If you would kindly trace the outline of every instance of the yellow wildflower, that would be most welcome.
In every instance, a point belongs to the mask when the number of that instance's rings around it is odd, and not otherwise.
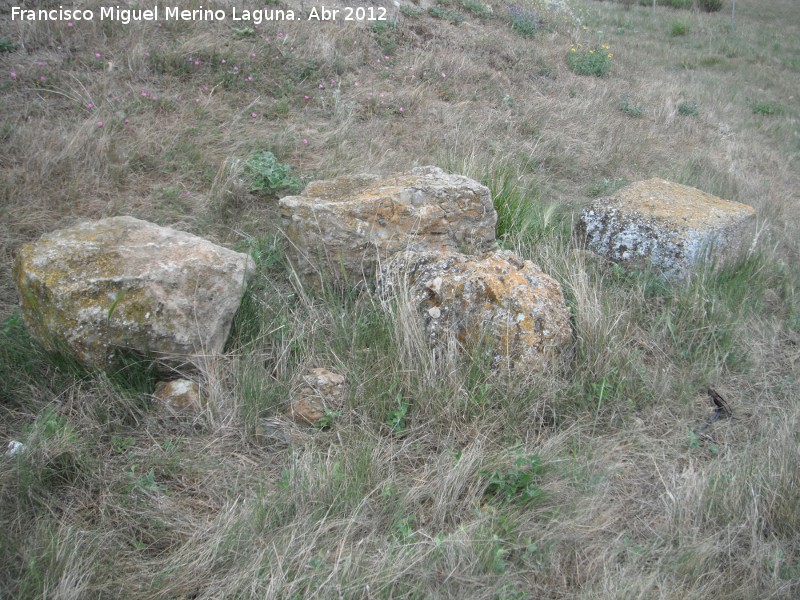
[[[604,44],[600,46],[602,47],[601,48],[606,50],[609,49],[609,45],[608,44]]]
[[[609,59],[612,59],[613,58],[613,54],[611,53],[609,53],[608,56]]]

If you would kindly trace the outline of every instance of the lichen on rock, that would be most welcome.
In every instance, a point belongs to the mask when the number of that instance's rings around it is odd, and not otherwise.
[[[577,229],[578,235],[592,251],[629,268],[654,267],[668,280],[684,280],[694,267],[703,262],[724,264],[738,256],[740,251],[751,243],[754,230],[755,212],[753,208],[744,204],[722,199],[697,189],[656,178],[635,183],[620,190],[612,196],[598,199],[582,212]]]
[[[376,266],[396,252],[406,250],[460,251],[466,249],[481,251],[489,249],[494,242],[497,217],[488,188],[466,177],[447,173],[436,167],[420,167],[394,176],[382,177],[366,174],[346,176],[331,180],[310,183],[301,195],[282,198],[280,203],[283,225],[287,238],[287,255],[300,276],[317,287],[321,281],[343,282],[351,284],[374,280]]]
[[[453,335],[463,349],[488,348],[493,367],[507,366],[511,368],[541,371],[559,358],[569,345],[571,338],[570,316],[559,283],[530,261],[521,259],[510,251],[497,250],[480,256],[467,256],[459,253],[417,252],[401,252],[391,258],[381,270],[378,287],[384,300],[408,296],[422,319],[432,345],[438,346]]]
[[[196,236],[129,217],[116,217],[81,224],[44,235],[39,241],[21,247],[15,262],[14,276],[20,295],[23,318],[31,331],[45,346],[66,348],[88,367],[107,367],[117,350],[133,351],[158,358],[171,365],[195,364],[200,356],[221,352],[247,284],[255,269],[252,259],[246,255],[226,249]]]

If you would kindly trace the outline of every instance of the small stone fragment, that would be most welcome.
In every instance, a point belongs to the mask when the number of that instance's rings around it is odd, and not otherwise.
[[[323,368],[316,368],[306,371],[302,378],[305,383],[292,393],[289,410],[287,416],[299,423],[309,425],[317,425],[332,413],[342,408],[344,403],[345,379],[342,375]]]
[[[5,455],[6,458],[11,458],[17,455],[22,453],[25,449],[25,445],[21,442],[15,440],[9,441]]]
[[[203,405],[199,384],[194,381],[183,379],[158,382],[155,387],[154,396],[166,407],[175,412],[182,412],[186,411],[195,412],[199,412]]]

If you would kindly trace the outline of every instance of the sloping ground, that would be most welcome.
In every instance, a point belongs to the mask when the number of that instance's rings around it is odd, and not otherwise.
[[[738,0],[736,29],[730,27],[730,4],[711,14],[608,2],[569,2],[574,19],[529,2],[465,2],[387,5],[390,24],[315,22],[80,23],[17,23],[0,17],[0,370],[0,441],[22,440],[26,452],[0,461],[0,594],[11,597],[219,598],[224,597],[661,598],[794,598],[800,586],[800,458],[798,258],[800,19],[795,1]],[[366,294],[306,293],[283,264],[275,197],[298,191],[292,177],[315,179],[366,171],[388,173],[428,163],[473,177],[491,186],[500,216],[497,236],[558,279],[568,298],[576,332],[571,361],[547,379],[491,373],[483,361],[431,355],[402,302],[386,312]],[[210,360],[200,374],[208,407],[195,416],[161,412],[152,400],[153,374],[136,363],[109,374],[88,373],[63,356],[46,353],[28,338],[18,317],[10,269],[14,250],[40,234],[84,219],[126,214],[182,228],[251,253],[260,268],[223,359]],[[666,286],[648,273],[627,274],[587,255],[570,240],[572,213],[626,182],[661,177],[756,207],[762,232],[756,253],[718,274],[702,273],[685,285]],[[289,391],[305,368],[325,366],[347,376],[348,398],[323,431],[285,424],[289,447],[258,437],[260,423],[285,411]],[[571,49],[613,56],[606,76],[576,75],[566,60]],[[267,150],[293,172],[279,171],[275,193],[249,193],[266,181],[250,158]],[[733,419],[714,418],[706,387],[717,389],[733,410]]]

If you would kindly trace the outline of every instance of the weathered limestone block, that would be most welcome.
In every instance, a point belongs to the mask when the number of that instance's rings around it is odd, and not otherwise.
[[[491,248],[495,239],[496,214],[488,188],[461,175],[451,175],[435,167],[419,167],[392,177],[357,175],[310,183],[301,195],[286,197],[279,201],[284,228],[288,238],[288,256],[300,275],[317,286],[321,280],[355,283],[374,279],[376,265],[398,251],[413,250],[459,251],[466,249],[483,251]]]
[[[510,251],[496,250],[481,257],[467,256],[458,253],[416,252],[398,253],[381,269],[378,288],[384,298],[408,296],[421,316],[433,345],[443,342],[454,335],[463,348],[485,347],[491,350],[493,367],[508,365],[513,368],[540,371],[554,362],[569,345],[572,333],[569,313],[559,283],[530,261],[521,259]]]
[[[753,208],[741,203],[725,200],[693,188],[656,178],[636,183],[621,189],[612,196],[598,199],[582,212],[578,228],[578,235],[585,239],[589,249],[629,268],[656,267],[666,279],[684,280],[693,267],[702,262],[712,262],[719,265],[739,255],[739,251],[751,243],[756,216]]]
[[[316,425],[331,412],[340,409],[344,405],[345,378],[341,375],[323,368],[315,368],[307,371],[303,376],[304,384],[292,393],[291,403],[287,416],[299,423],[309,425]]]
[[[31,331],[48,347],[63,346],[88,366],[103,367],[108,365],[116,349],[127,349],[155,356],[172,365],[192,364],[196,356],[220,353],[229,334],[233,318],[255,266],[251,258],[190,234],[129,217],[116,217],[82,224],[45,235],[39,241],[21,247],[14,266],[14,276],[20,294],[23,316]]]

